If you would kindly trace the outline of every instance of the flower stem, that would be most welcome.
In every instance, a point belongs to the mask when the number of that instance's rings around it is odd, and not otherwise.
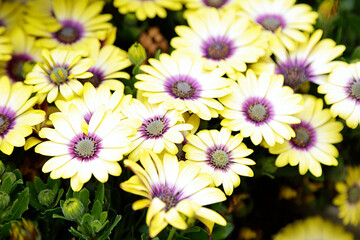
[[[174,227],[172,227],[169,233],[167,240],[172,240],[174,235],[176,231],[176,228]]]

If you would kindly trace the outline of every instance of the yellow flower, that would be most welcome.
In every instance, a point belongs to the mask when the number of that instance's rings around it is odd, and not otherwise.
[[[310,217],[303,220],[299,220],[286,226],[282,229],[274,236],[273,240],[310,240],[314,239],[319,240],[353,240],[354,236],[350,233],[345,231],[344,227],[341,225],[336,225],[330,221],[326,220],[319,216]]]
[[[345,182],[337,182],[335,186],[338,193],[338,195],[333,199],[333,203],[339,208],[339,217],[343,220],[344,224],[351,224],[355,226],[358,225],[360,218],[360,166],[350,167],[347,169],[347,173],[346,177]]]
[[[0,26],[0,61],[7,61],[11,59],[11,54],[13,50],[13,47],[8,36],[4,35],[5,29],[4,27]]]
[[[196,114],[203,119],[208,120],[212,117],[218,117],[218,111],[224,108],[215,98],[224,96],[232,92],[228,87],[232,81],[222,77],[223,71],[217,71],[207,72],[203,71],[203,61],[193,61],[190,57],[173,54],[170,56],[167,54],[161,54],[159,60],[153,59],[148,59],[151,66],[145,65],[139,67],[145,74],[139,74],[135,77],[141,81],[135,83],[135,87],[143,91],[143,96],[148,97],[148,101],[153,104],[162,103],[166,109],[175,109],[181,112],[190,111]]]
[[[36,62],[41,61],[41,49],[34,46],[34,41],[35,43],[35,38],[26,34],[20,27],[15,27],[8,34],[10,38],[12,44],[14,48],[14,50],[11,55],[11,59],[7,61],[0,62],[0,75],[4,75],[8,76],[11,81],[15,82],[19,81],[24,82],[25,78],[23,69],[25,62]]]
[[[130,179],[120,184],[121,188],[128,192],[145,197],[145,199],[138,200],[133,203],[133,209],[138,210],[148,207],[146,218],[146,223],[149,227],[149,234],[152,238],[156,236],[169,224],[179,229],[185,229],[189,226],[182,216],[188,218],[196,218],[205,224],[211,232],[215,223],[225,226],[226,222],[224,218],[216,212],[203,206],[223,201],[227,198],[220,190],[211,186],[212,182],[211,177],[207,174],[200,173],[200,168],[196,166],[183,161],[178,162],[177,157],[166,153],[162,161],[159,158],[152,150],[141,152],[140,161],[143,167],[132,161],[124,160],[125,165],[135,173]]]
[[[265,54],[265,49],[267,46],[267,39],[261,36],[261,26],[253,26],[247,17],[240,17],[236,16],[235,11],[222,11],[220,12],[215,9],[209,9],[199,14],[192,14],[187,18],[189,26],[176,26],[175,30],[179,37],[172,38],[171,44],[177,52],[198,58],[202,58],[206,60],[204,66],[208,70],[212,70],[216,68],[220,68],[226,72],[229,77],[234,77],[236,71],[244,72],[247,68],[246,64],[257,62],[259,58]]]
[[[256,145],[260,144],[263,138],[268,145],[273,146],[276,142],[283,143],[284,139],[288,140],[296,134],[291,128],[289,124],[299,123],[301,121],[292,115],[301,111],[302,107],[299,103],[302,99],[300,94],[294,94],[292,89],[283,85],[283,77],[280,75],[273,75],[262,73],[258,79],[251,70],[248,70],[245,76],[241,74],[238,80],[231,85],[232,93],[218,100],[225,105],[225,109],[220,114],[225,118],[221,121],[221,125],[229,128],[233,131],[241,131],[242,136],[246,137],[250,137],[252,142]]]
[[[356,62],[358,63],[348,64],[344,63],[335,68],[329,76],[328,81],[324,83],[318,87],[318,93],[326,94],[325,96],[325,100],[327,104],[331,105],[330,110],[331,114],[335,117],[338,116],[346,121],[347,126],[354,129],[359,125],[360,119],[359,115],[360,113],[360,108],[359,104],[360,98],[360,62]]]
[[[143,21],[148,18],[153,18],[158,15],[160,18],[164,18],[167,16],[166,9],[174,11],[181,10],[182,6],[181,2],[178,0],[149,0],[145,1],[141,0],[114,0],[114,6],[118,9],[121,14],[133,13],[134,12],[138,20]]]
[[[31,127],[45,120],[45,112],[41,110],[35,110],[32,108],[35,104],[37,100],[37,97],[31,97],[32,91],[32,86],[26,86],[22,83],[18,82],[13,85],[7,77],[1,77],[0,81],[0,150],[9,156],[13,151],[14,147],[21,147],[25,145],[25,137],[29,136],[33,130]]]
[[[161,105],[152,105],[145,102],[143,103],[137,99],[134,99],[128,106],[123,109],[123,114],[130,119],[140,120],[142,124],[137,130],[136,134],[131,138],[131,152],[128,158],[135,161],[139,159],[141,150],[146,148],[151,149],[156,153],[160,154],[164,150],[175,155],[178,151],[176,144],[183,143],[184,137],[181,132],[185,130],[190,130],[194,127],[190,124],[185,124],[181,113],[175,110],[167,110]]]
[[[297,42],[306,42],[306,33],[310,33],[314,30],[313,25],[315,24],[318,14],[312,10],[311,6],[304,4],[295,4],[296,0],[244,0],[239,3],[242,9],[239,15],[244,15],[250,18],[255,24],[262,26],[265,36],[270,39],[270,45],[277,38],[288,50],[294,50]]]
[[[331,115],[329,109],[323,109],[323,100],[310,95],[304,95],[304,100],[302,104],[304,108],[301,112],[294,115],[301,120],[301,123],[292,125],[291,128],[295,131],[295,136],[281,144],[277,144],[274,146],[269,148],[270,153],[275,154],[279,154],[275,162],[277,167],[282,167],[288,164],[292,166],[299,165],[299,172],[302,176],[309,170],[314,176],[318,177],[322,175],[322,169],[320,163],[331,166],[337,166],[338,162],[336,158],[339,154],[337,149],[333,144],[338,143],[342,141],[342,136],[340,132],[343,127],[342,123],[336,121]]]
[[[68,111],[63,113],[53,113],[50,117],[55,129],[49,128],[42,128],[39,133],[40,137],[50,139],[47,141],[43,142],[36,146],[35,152],[47,156],[53,156],[42,166],[42,171],[46,173],[51,172],[50,177],[54,179],[63,178],[71,178],[70,182],[71,188],[75,191],[80,191],[84,183],[88,182],[93,174],[98,181],[105,182],[108,180],[108,174],[118,176],[121,174],[121,168],[118,161],[122,159],[124,154],[128,153],[130,149],[130,143],[129,136],[136,131],[129,121],[124,122],[120,113],[115,113],[110,110],[106,111],[104,106],[97,108],[91,117],[88,124],[80,113],[75,104],[71,104]]]
[[[0,26],[7,28],[5,29],[9,31],[10,31],[19,26],[22,24],[22,19],[24,11],[24,7],[21,3],[17,2],[4,0],[0,0]]]
[[[36,0],[30,5],[32,8],[27,10],[28,14],[26,18],[27,22],[24,27],[27,32],[39,38],[36,43],[39,47],[51,49],[58,47],[75,50],[87,50],[92,48],[94,43],[104,39],[108,31],[112,28],[112,24],[108,22],[112,18],[112,14],[100,14],[105,3],[104,1],[97,1],[83,0],[79,1],[67,0],[49,0],[44,2],[44,0]],[[35,13],[41,12],[40,17],[36,17]],[[47,25],[52,24],[52,26]]]
[[[42,62],[38,62],[31,72],[27,74],[25,81],[26,84],[34,85],[34,90],[40,98],[40,103],[46,98],[49,103],[51,103],[58,98],[59,93],[60,91],[61,96],[68,100],[72,99],[76,94],[81,95],[83,90],[83,85],[78,80],[92,77],[94,75],[87,71],[94,63],[94,59],[82,58],[81,52],[76,52],[69,50],[55,49],[51,51],[43,48],[42,54],[43,60]]]
[[[187,161],[200,167],[201,172],[207,173],[211,175],[214,181],[215,186],[219,186],[222,184],[225,191],[226,195],[231,195],[234,188],[240,186],[240,180],[239,175],[251,177],[254,175],[253,171],[246,165],[255,165],[254,161],[245,157],[251,154],[254,150],[248,149],[244,143],[242,143],[243,138],[240,133],[234,136],[231,135],[231,131],[227,128],[221,128],[221,130],[202,130],[195,135],[191,134],[186,136],[188,143],[183,148]]]

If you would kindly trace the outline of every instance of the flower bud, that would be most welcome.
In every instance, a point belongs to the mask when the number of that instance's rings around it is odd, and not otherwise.
[[[80,200],[76,198],[68,198],[70,199],[66,199],[62,207],[62,211],[65,217],[69,219],[74,220],[81,216],[84,210],[84,207]]]
[[[56,195],[55,194],[52,190],[48,189],[43,189],[38,195],[38,199],[40,204],[47,207],[51,205],[52,204],[54,200]]]
[[[145,61],[147,57],[146,52],[143,46],[139,43],[135,42],[129,49],[128,51],[129,59],[130,60],[132,64],[136,65],[140,65]]]
[[[36,62],[34,61],[28,61],[24,63],[23,66],[22,71],[22,75],[25,79],[26,77],[26,75],[30,72],[31,72],[34,67],[36,64]]]
[[[0,177],[5,171],[5,166],[1,160],[0,161]]]
[[[339,1],[337,0],[324,0],[320,5],[318,11],[323,18],[328,19],[336,15],[336,14],[338,10]]]
[[[4,209],[9,205],[10,201],[10,196],[6,193],[4,191],[0,191],[0,209]]]
[[[17,177],[16,176],[13,172],[5,172],[2,176],[1,178],[3,182],[4,181],[8,178],[12,179],[11,180],[11,184],[13,184],[16,180]]]

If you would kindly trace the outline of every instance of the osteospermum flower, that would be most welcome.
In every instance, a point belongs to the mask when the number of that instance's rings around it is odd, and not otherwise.
[[[8,61],[0,62],[0,75],[4,75],[8,76],[11,81],[15,82],[19,81],[24,82],[25,78],[24,65],[28,62],[36,62],[41,61],[41,49],[34,46],[35,38],[27,35],[21,28],[17,27],[9,32],[10,39],[13,46],[14,50],[11,55],[11,59]]]
[[[210,174],[214,181],[215,186],[219,186],[222,184],[225,191],[226,195],[231,195],[234,189],[240,185],[240,180],[239,175],[251,177],[254,175],[253,171],[246,165],[255,165],[254,161],[245,157],[251,154],[254,150],[248,149],[244,143],[242,143],[243,138],[240,133],[234,136],[231,135],[231,131],[227,128],[222,128],[220,131],[216,130],[203,130],[194,135],[187,135],[188,144],[184,146],[183,150],[188,161],[200,167],[202,172]]]
[[[189,26],[176,26],[175,30],[179,37],[172,38],[171,44],[177,52],[195,57],[200,57],[206,60],[204,66],[208,71],[218,67],[224,70],[230,77],[234,75],[236,71],[245,71],[247,68],[246,64],[255,62],[266,53],[264,49],[267,47],[267,39],[261,36],[261,27],[252,25],[247,17],[237,17],[234,11],[222,11],[220,12],[215,9],[209,9],[200,14],[193,14],[188,17],[188,22]]]
[[[219,98],[219,101],[224,104],[225,108],[220,114],[225,118],[221,121],[221,125],[229,128],[233,131],[240,131],[244,137],[250,137],[252,142],[257,146],[264,139],[267,144],[272,146],[277,142],[281,143],[295,136],[295,132],[291,128],[289,124],[300,123],[299,119],[293,116],[296,112],[297,113],[303,109],[300,104],[301,96],[293,93],[292,89],[283,85],[283,77],[280,75],[270,75],[265,73],[261,74],[259,78],[256,77],[252,70],[248,70],[246,76],[240,75],[238,81],[230,86],[233,92],[225,97]]]
[[[352,128],[356,128],[360,121],[360,105],[359,107],[360,99],[360,62],[348,65],[344,63],[344,64],[335,68],[329,76],[328,81],[319,86],[318,91],[320,93],[325,94],[325,100],[327,104],[331,105],[330,111],[334,117],[339,116],[345,120],[348,127]]]
[[[183,161],[178,162],[176,156],[169,154],[165,154],[162,162],[157,155],[151,151],[147,152],[143,151],[141,155],[140,161],[143,167],[132,161],[124,160],[125,166],[129,167],[136,175],[132,177],[128,180],[120,184],[121,188],[128,192],[145,197],[145,199],[138,200],[133,203],[133,210],[139,210],[148,207],[146,218],[146,223],[149,227],[149,235],[153,238],[165,228],[169,224],[179,229],[185,229],[189,226],[183,218],[196,218],[205,224],[211,232],[215,223],[222,225],[226,225],[225,219],[215,211],[202,206],[224,201],[226,197],[218,188],[211,187],[212,181],[210,175],[200,173],[200,168],[196,166]]]
[[[50,117],[55,129],[49,128],[42,128],[39,133],[40,137],[50,139],[47,141],[43,142],[36,146],[35,152],[47,156],[53,156],[42,166],[42,171],[46,173],[51,172],[50,177],[54,179],[63,178],[70,178],[71,188],[75,191],[80,191],[84,183],[89,181],[92,175],[101,182],[106,182],[108,179],[108,175],[119,176],[121,173],[121,168],[118,161],[122,159],[124,154],[128,153],[130,142],[128,137],[135,132],[131,125],[119,127],[122,123],[122,117],[120,113],[115,113],[110,110],[105,111],[105,107],[98,108],[93,114],[88,124],[80,113],[76,106],[72,103],[67,113],[54,113]]]
[[[68,50],[56,49],[50,51],[46,49],[43,49],[42,54],[43,61],[38,63],[26,77],[25,83],[34,85],[34,90],[40,98],[41,103],[46,98],[49,103],[51,103],[58,98],[59,94],[67,100],[73,98],[75,94],[82,95],[83,86],[77,79],[84,79],[92,77],[93,74],[86,71],[94,64],[94,60],[89,58],[82,58],[81,53]]]
[[[151,149],[158,154],[165,150],[170,153],[176,154],[178,150],[175,144],[181,143],[184,139],[181,131],[193,129],[192,124],[183,124],[184,120],[180,112],[173,110],[165,110],[162,105],[153,105],[134,99],[128,106],[123,109],[124,115],[130,119],[139,119],[143,124],[138,128],[136,133],[131,140],[131,148],[132,150],[128,158],[135,161],[139,160],[140,152],[141,150],[147,148]]]
[[[89,58],[95,60],[95,64],[90,67],[88,71],[94,75],[90,78],[81,80],[82,83],[86,82],[90,82],[96,87],[103,85],[107,85],[111,90],[115,90],[123,88],[123,84],[117,78],[129,79],[130,75],[128,73],[120,71],[131,65],[127,52],[115,46],[111,45],[106,45],[103,47],[101,47],[99,42],[95,42],[89,50]]]
[[[181,2],[178,0],[149,0],[145,1],[141,0],[114,0],[114,6],[118,9],[121,14],[134,13],[138,20],[143,21],[148,18],[153,18],[158,15],[160,18],[165,18],[167,15],[166,9],[176,11],[181,10],[182,6]]]
[[[285,47],[291,50],[295,48],[297,42],[305,42],[307,39],[305,33],[310,33],[314,30],[313,25],[315,24],[318,14],[312,10],[311,6],[304,4],[295,4],[296,0],[242,0],[239,4],[243,10],[239,13],[248,17],[255,23],[261,26],[266,34],[264,35],[269,38],[271,44],[274,38],[278,39]]]
[[[96,89],[91,83],[88,82],[84,84],[83,93],[82,97],[77,97],[69,101],[59,100],[55,101],[56,106],[63,112],[67,112],[71,104],[73,104],[76,106],[88,124],[94,112],[99,108],[103,106],[107,110],[115,111],[121,113],[122,109],[126,107],[132,101],[132,95],[126,95],[125,97],[123,93],[124,87],[121,83],[121,88],[120,88],[112,94],[110,90],[107,86],[103,85]]]
[[[232,91],[228,87],[231,82],[229,79],[222,78],[223,71],[203,72],[203,61],[194,61],[189,57],[184,57],[174,54],[170,56],[166,54],[161,54],[159,60],[153,59],[149,59],[150,66],[144,65],[139,68],[147,74],[139,74],[135,77],[141,81],[135,83],[135,87],[144,91],[143,96],[148,97],[149,103],[163,103],[166,109],[175,109],[182,112],[186,111],[190,111],[196,114],[203,119],[208,120],[212,117],[218,117],[217,109],[222,111],[223,107],[215,98],[224,96]]]
[[[273,50],[275,57],[275,62],[272,62],[274,70],[276,74],[282,74],[284,77],[284,85],[289,86],[296,90],[300,85],[306,81],[309,81],[319,85],[320,84],[325,83],[328,76],[332,69],[340,63],[333,60],[341,55],[346,47],[342,45],[336,46],[336,42],[331,39],[326,39],[320,40],[322,34],[322,30],[316,30],[305,42],[297,44],[297,45],[293,51],[289,51],[283,46],[277,43],[273,45]]]
[[[31,97],[32,91],[32,86],[26,86],[19,82],[12,85],[8,78],[4,76],[0,78],[0,150],[9,156],[13,151],[14,147],[21,147],[25,145],[25,138],[32,133],[32,126],[33,126],[45,120],[45,112],[41,110],[36,110],[32,109],[37,100],[37,97]]]
[[[322,175],[322,169],[320,163],[331,166],[336,166],[338,163],[336,159],[339,153],[334,144],[342,141],[342,136],[340,132],[343,127],[342,123],[336,121],[331,115],[329,109],[323,109],[323,100],[310,95],[305,95],[302,105],[304,106],[303,110],[294,116],[298,117],[302,123],[290,125],[293,130],[294,130],[295,134],[290,140],[281,144],[277,144],[273,147],[268,148],[271,154],[279,154],[275,162],[276,167],[282,167],[288,164],[292,166],[299,165],[299,171],[302,176],[309,170],[314,176],[318,177]]]
[[[297,221],[286,226],[277,233],[273,238],[275,240],[287,240],[289,239],[296,240],[353,240],[354,236],[350,233],[345,231],[344,227],[340,225],[335,224],[318,216],[310,217],[306,219]]]
[[[112,26],[112,24],[108,22],[112,18],[112,14],[100,14],[105,3],[104,1],[97,1],[83,0],[79,1],[67,0],[58,0],[48,1],[51,3],[46,3],[42,0],[37,0],[31,5],[33,9],[29,9],[28,12],[37,12],[40,10],[47,11],[40,14],[45,20],[41,21],[33,19],[37,17],[28,17],[28,23],[23,27],[31,34],[40,38],[36,43],[41,47],[51,49],[58,47],[66,48],[76,50],[82,49],[85,50],[92,48],[93,43],[104,38],[106,33]],[[56,27],[48,28],[47,24],[54,21],[54,18],[57,22]],[[47,8],[43,9],[45,5]]]
[[[354,167],[348,167],[345,182],[337,182],[335,186],[338,193],[338,195],[333,199],[333,203],[339,208],[339,217],[343,220],[344,224],[351,224],[355,226],[358,225],[360,218],[359,219],[360,213],[360,166]]]

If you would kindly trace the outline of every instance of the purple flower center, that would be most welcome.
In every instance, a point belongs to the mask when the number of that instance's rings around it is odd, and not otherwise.
[[[6,71],[7,75],[11,80],[15,82],[18,81],[22,81],[22,83],[25,79],[23,75],[23,67],[25,63],[25,62],[34,60],[33,58],[26,54],[13,54],[11,60],[7,62],[6,67]]]
[[[199,97],[200,91],[200,87],[197,81],[191,77],[189,76],[185,76],[182,75],[178,76],[174,76],[168,79],[165,83],[165,88],[168,93],[175,98],[186,99],[195,99]]]
[[[295,59],[297,60],[278,64],[276,68],[276,74],[282,74],[284,77],[284,85],[292,88],[295,90],[304,82],[308,80],[311,80],[311,71],[308,64],[304,61],[302,61]]]
[[[235,48],[233,42],[226,37],[213,37],[204,42],[202,47],[203,55],[206,58],[211,59],[217,61],[228,58],[233,54]]]
[[[274,32],[280,27],[283,29],[286,26],[285,21],[282,16],[275,14],[267,14],[257,17],[256,22],[263,26],[264,29]]]
[[[357,185],[353,185],[353,186],[349,188],[347,192],[348,196],[348,202],[353,204],[358,203],[358,202],[360,199],[360,187]]]
[[[352,79],[349,84],[348,89],[347,87],[347,92],[351,98],[357,101],[359,101],[360,99],[360,82],[356,80]]]
[[[83,79],[80,80],[80,82],[84,84],[85,82],[89,82],[92,83],[95,88],[96,88],[101,84],[103,79],[104,79],[104,75],[102,71],[96,68],[91,68],[87,71],[93,73],[93,76],[89,78]]]
[[[98,152],[101,147],[101,143],[99,139],[98,140],[96,136],[82,134],[81,136],[78,136],[72,141],[70,149],[71,153],[78,159],[82,161],[89,161],[95,158],[96,157]]]
[[[9,118],[4,114],[0,113],[0,135],[2,135],[9,129],[11,122]]]
[[[153,138],[159,138],[163,136],[163,135],[169,128],[168,124],[169,120],[163,116],[155,116],[155,117],[145,120],[140,128],[140,132],[142,133],[142,137],[145,137],[146,139]]]
[[[178,192],[176,192],[168,187],[167,186],[161,185],[160,187],[155,189],[153,194],[153,198],[157,197],[158,198],[163,202],[166,204],[164,211],[166,212],[172,208],[176,206],[179,201],[179,197],[180,193]]]
[[[71,20],[66,20],[62,22],[62,29],[61,29],[53,35],[58,39],[58,41],[63,43],[66,44],[71,44],[77,42],[82,37],[83,33],[83,27],[80,23],[74,22]]]
[[[295,148],[302,149],[306,149],[314,144],[315,140],[315,131],[309,124],[305,123],[301,122],[303,123],[292,125],[292,127],[295,133],[295,137],[291,138],[290,142]]]
[[[214,168],[216,169],[227,170],[227,169],[231,163],[231,153],[227,151],[227,150],[226,146],[217,146],[217,145],[213,147],[208,149],[207,152],[208,164]]]
[[[218,8],[222,7],[222,6],[228,2],[228,0],[203,0],[203,2],[206,6]]]
[[[256,98],[251,98],[244,102],[242,109],[248,121],[249,121],[257,125],[260,125],[264,123],[269,119],[272,117],[272,112],[271,105],[266,99],[262,98],[254,97]]]

